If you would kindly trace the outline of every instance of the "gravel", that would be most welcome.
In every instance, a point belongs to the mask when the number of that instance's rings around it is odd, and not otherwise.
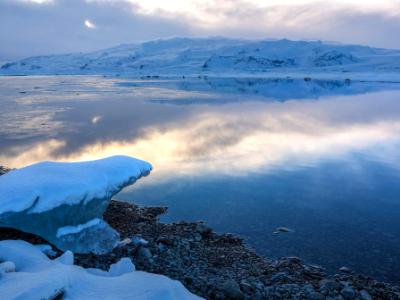
[[[76,255],[76,263],[86,267],[96,267],[107,270],[110,264],[125,256],[132,257],[137,269],[165,275],[181,281],[190,291],[207,299],[370,299],[400,299],[400,291],[398,287],[380,282],[364,276],[356,274],[347,268],[339,270],[337,275],[327,275],[322,267],[304,264],[299,257],[289,257],[273,260],[258,255],[255,251],[244,244],[241,238],[231,234],[217,234],[203,222],[184,222],[165,224],[159,222],[158,216],[168,210],[164,207],[140,207],[124,202],[112,201],[104,216],[105,220],[120,233],[122,239],[127,238],[134,240],[140,237],[149,243],[139,245],[132,243],[121,246],[108,255],[103,256],[87,255]]]

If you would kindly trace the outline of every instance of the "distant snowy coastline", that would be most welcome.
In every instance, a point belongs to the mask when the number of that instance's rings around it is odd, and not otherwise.
[[[319,77],[332,75],[346,77],[350,73],[359,76],[363,74],[372,74],[379,77],[385,75],[394,78],[400,73],[400,50],[391,50],[364,46],[327,43],[316,41],[266,40],[239,40],[220,38],[174,38],[176,39],[158,40],[149,42],[123,45],[95,52],[31,57],[17,61],[3,64],[0,69],[0,75],[99,75],[122,76],[222,76],[271,76],[315,74]]]

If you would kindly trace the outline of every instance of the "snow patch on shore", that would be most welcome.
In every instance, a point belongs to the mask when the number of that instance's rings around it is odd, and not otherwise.
[[[132,262],[128,259],[123,259],[110,269],[108,276],[99,276],[79,266],[64,263],[57,259],[52,261],[36,247],[24,241],[7,240],[0,242],[0,261],[7,262],[4,268],[8,271],[1,274],[0,287],[1,299],[22,299],[26,300],[41,299],[53,299],[58,295],[63,295],[63,299],[138,299],[170,300],[202,299],[190,293],[180,282],[162,276],[134,270]]]

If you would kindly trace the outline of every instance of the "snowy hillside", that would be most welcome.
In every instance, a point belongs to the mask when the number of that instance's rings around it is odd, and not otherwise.
[[[173,39],[152,41],[139,44],[123,45],[96,52],[33,57],[1,65],[0,74],[7,75],[52,74],[88,74],[159,75],[192,75],[226,73],[232,72],[249,73],[300,71],[333,72],[400,72],[400,50],[392,50],[373,48],[365,46],[335,44],[312,41],[268,40],[260,41],[238,40],[219,38],[192,39],[188,38],[177,38]]]

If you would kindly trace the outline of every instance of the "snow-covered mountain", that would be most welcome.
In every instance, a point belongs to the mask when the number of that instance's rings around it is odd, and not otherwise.
[[[348,72],[400,72],[400,50],[390,50],[364,46],[327,43],[315,41],[265,40],[239,40],[220,38],[174,38],[119,46],[95,52],[31,57],[15,62],[4,64],[0,70],[0,74],[7,75],[52,74],[106,74],[149,75],[186,75],[228,73],[253,73],[291,71]]]

